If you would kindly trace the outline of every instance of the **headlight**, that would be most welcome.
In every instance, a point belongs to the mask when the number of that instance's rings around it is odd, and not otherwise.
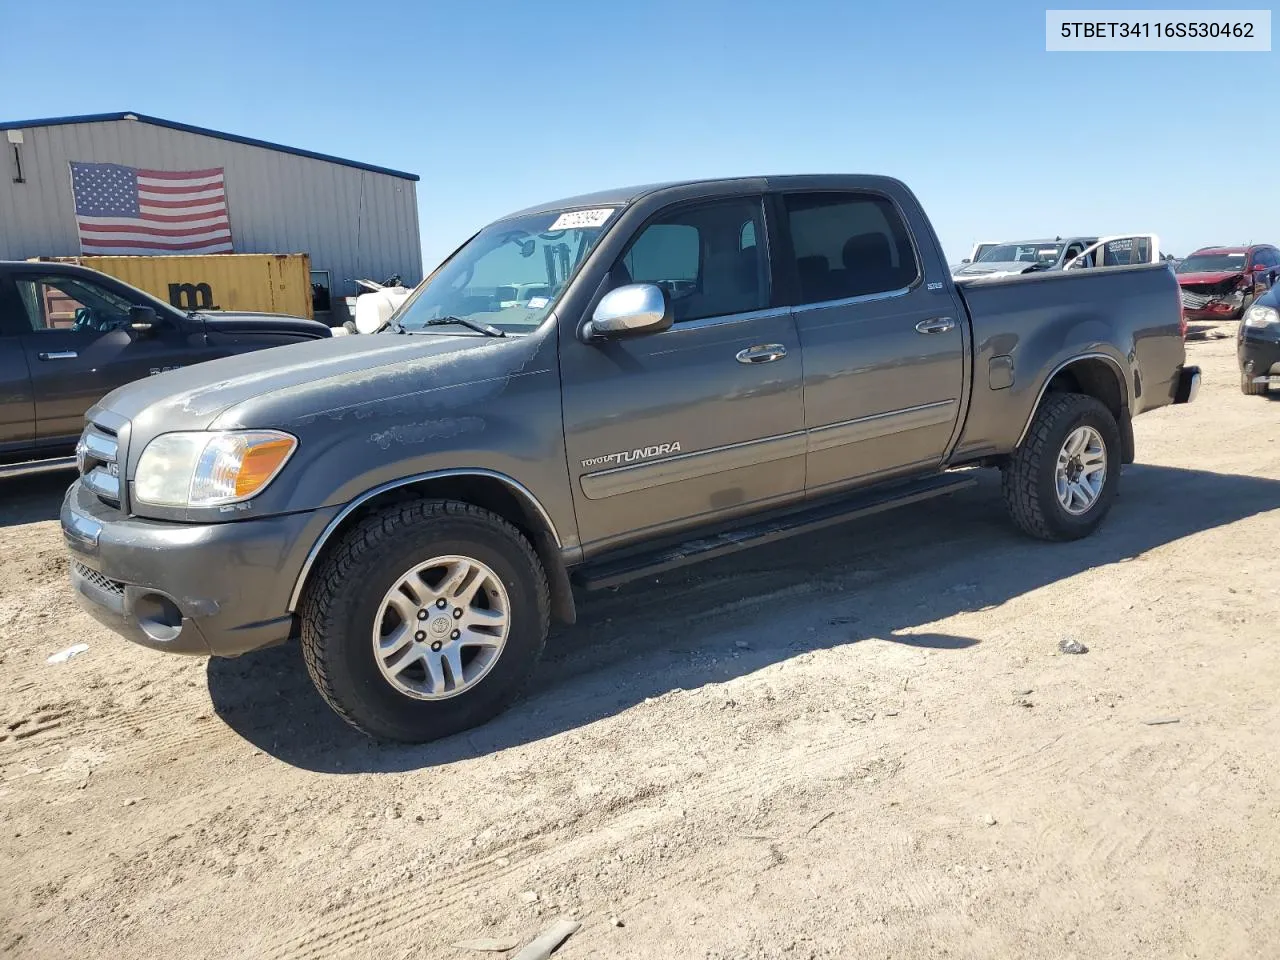
[[[263,430],[259,431],[183,432],[160,435],[148,444],[139,460],[134,483],[134,495],[139,501],[155,505],[186,507],[216,506],[248,500],[263,490],[281,470],[297,446],[296,438],[283,432]]]
[[[1243,326],[1255,328],[1264,328],[1280,324],[1280,311],[1272,307],[1254,304],[1245,312]]]

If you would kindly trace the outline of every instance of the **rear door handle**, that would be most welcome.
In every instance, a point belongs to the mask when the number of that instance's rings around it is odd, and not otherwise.
[[[743,349],[736,354],[737,362],[745,364],[757,364],[771,362],[785,357],[787,352],[783,344],[772,343],[756,345]]]
[[[77,351],[57,351],[55,352],[42,352],[38,354],[38,358],[43,361],[67,359],[73,359],[78,357]]]
[[[951,330],[955,327],[955,323],[954,319],[947,317],[942,317],[938,318],[931,318],[924,320],[918,322],[915,326],[916,331],[922,334],[931,334],[944,333]]]

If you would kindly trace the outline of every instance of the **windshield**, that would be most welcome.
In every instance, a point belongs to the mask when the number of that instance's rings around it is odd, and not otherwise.
[[[451,317],[468,319],[514,333],[531,331],[545,318],[583,260],[598,241],[616,207],[564,212],[552,212],[501,221],[485,228],[460,249],[435,274],[427,279],[393,317],[393,324],[411,333],[426,331],[430,321]],[[446,326],[441,331],[455,332]]]
[[[1239,272],[1244,270],[1246,258],[1244,253],[1191,255],[1180,262],[1174,270],[1178,273],[1200,273]]]
[[[1062,249],[1062,244],[1050,243],[1009,243],[994,245],[981,254],[977,262],[1017,262],[1042,265],[1051,265],[1057,261]]]

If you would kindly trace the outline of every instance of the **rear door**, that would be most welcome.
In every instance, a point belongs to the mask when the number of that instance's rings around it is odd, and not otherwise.
[[[34,431],[35,417],[31,378],[22,338],[27,329],[26,314],[8,275],[0,275],[0,458],[19,459],[34,447]]]
[[[181,325],[172,314],[158,315],[154,331],[136,335],[129,330],[129,309],[136,304],[124,288],[76,274],[61,275],[36,269],[15,271],[13,281],[27,324],[21,342],[31,374],[35,414],[35,438],[38,446],[61,446],[75,441],[83,427],[83,416],[89,407],[119,385],[199,360],[205,350],[198,327]]]
[[[941,277],[926,284],[921,260],[899,205],[890,197],[874,192],[786,192],[779,198],[785,221],[785,255],[796,289],[794,315],[804,354],[804,418],[808,437],[807,490],[816,495],[844,486],[938,466],[948,448],[962,407],[966,327],[964,307]]]
[[[588,554],[632,539],[676,532],[803,496],[805,448],[803,435],[802,357],[790,309],[773,304],[763,206],[759,194],[681,204],[661,212],[643,226],[610,270],[610,286],[634,282],[662,285],[674,304],[675,323],[668,330],[634,338],[587,343],[562,331],[560,351],[565,439],[581,540]]]

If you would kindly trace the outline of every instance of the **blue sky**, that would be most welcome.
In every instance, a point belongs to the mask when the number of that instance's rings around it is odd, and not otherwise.
[[[958,260],[976,239],[1155,230],[1177,255],[1211,242],[1280,241],[1278,54],[1045,53],[1045,4],[999,0],[875,4],[856,0],[561,2],[221,2],[215,5],[59,0],[56,57],[49,48],[50,12],[39,4],[0,0],[5,51],[0,60],[0,120],[132,110],[418,173],[423,249],[428,269],[484,221],[535,202],[602,187],[675,178],[763,173],[872,172],[898,176],[914,188],[931,215],[949,256]]]

